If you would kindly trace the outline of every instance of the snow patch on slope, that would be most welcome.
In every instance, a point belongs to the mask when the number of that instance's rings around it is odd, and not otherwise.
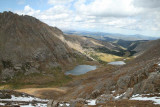
[[[134,100],[147,101],[153,101],[155,105],[156,104],[160,104],[160,96],[158,97],[156,96],[152,97],[148,97],[144,95],[151,95],[149,94],[141,95],[137,94],[135,95],[133,95],[130,99],[130,100]]]
[[[50,100],[42,99],[30,96],[20,96],[16,97],[15,95],[11,95],[11,98],[9,99],[0,99],[0,106],[2,106],[6,105],[7,102],[13,102],[12,105],[20,105],[20,107],[36,107],[34,106],[39,107],[47,107],[47,102]],[[34,102],[37,101],[37,103],[33,104],[31,103]],[[26,104],[21,103],[21,104],[18,102],[23,102]]]
[[[87,100],[89,106],[90,105],[96,105],[96,99],[92,99],[94,100]]]

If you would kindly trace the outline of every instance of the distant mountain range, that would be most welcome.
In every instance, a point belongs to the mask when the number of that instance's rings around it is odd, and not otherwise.
[[[63,31],[64,33],[69,34],[84,36],[90,37],[95,39],[107,41],[114,41],[118,39],[126,40],[129,41],[144,40],[155,40],[159,38],[157,37],[152,37],[138,34],[132,35],[127,35],[116,33],[112,33],[98,32],[81,31],[67,30],[69,31]]]

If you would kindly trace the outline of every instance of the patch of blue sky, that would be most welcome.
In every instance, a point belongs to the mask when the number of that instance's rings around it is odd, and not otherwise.
[[[47,1],[45,0],[0,0],[0,12],[6,11],[10,11],[23,10],[24,8],[24,6],[28,5],[34,9],[37,10],[41,10],[42,11],[47,9],[53,6],[49,5]]]

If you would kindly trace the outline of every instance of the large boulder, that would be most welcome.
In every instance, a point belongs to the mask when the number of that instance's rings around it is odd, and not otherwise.
[[[13,78],[14,74],[15,76],[15,71],[13,69],[5,68],[7,69],[3,69],[1,72],[1,76],[2,80],[4,80],[8,79]]]
[[[119,92],[120,92],[127,89],[130,84],[131,76],[125,75],[127,76],[124,76],[120,77],[118,81],[117,82],[117,87]]]
[[[1,92],[0,93],[0,99],[10,99],[11,97],[12,96],[8,93],[4,91],[3,93],[3,91]]]
[[[133,92],[133,88],[128,88],[125,93],[122,97],[122,99],[128,99],[132,96]]]
[[[160,87],[159,89],[160,85],[160,73],[158,72],[152,72],[154,73],[150,73],[149,77],[143,81],[139,83],[134,86],[134,94],[139,93],[154,93],[152,92],[160,93]]]
[[[27,70],[26,69],[25,75],[27,75],[35,73],[40,73],[40,71],[35,68],[31,67],[33,68],[31,68]]]
[[[53,101],[54,100],[49,100],[48,104],[47,102],[47,107],[52,107]]]
[[[91,94],[91,99],[94,99],[97,98],[100,94],[101,96],[101,92],[98,90],[94,90]]]
[[[5,98],[4,94],[0,93],[0,99],[4,99]]]
[[[76,100],[72,100],[69,102],[70,106],[71,107],[81,107],[85,105],[86,103],[87,105],[87,101],[85,99],[81,98],[77,98]]]
[[[59,107],[59,102],[55,100],[54,102],[54,100],[50,100],[47,104],[47,107]]]
[[[97,104],[101,104],[106,102],[107,101],[114,101],[115,99],[115,97],[111,94],[104,95],[106,94],[102,95],[101,96],[97,98],[96,103]]]

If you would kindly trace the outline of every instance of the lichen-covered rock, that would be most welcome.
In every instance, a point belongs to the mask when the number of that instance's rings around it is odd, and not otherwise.
[[[14,70],[6,68],[7,69],[5,69],[1,71],[1,76],[2,80],[8,79],[12,78],[15,74]]]
[[[113,95],[109,94],[106,95],[106,94],[99,96],[96,101],[96,104],[106,103],[104,102],[108,101],[114,101],[115,99],[115,97]]]
[[[118,81],[117,82],[117,87],[119,92],[123,91],[121,90],[126,90],[130,84],[131,76],[125,75],[127,76],[124,76],[120,77]]]
[[[115,90],[116,82],[111,78],[110,78],[106,80],[105,83],[104,88],[105,86],[105,92],[109,94],[111,90]]]
[[[49,100],[47,104],[47,107],[52,107],[52,105],[54,101],[53,100]]]
[[[128,88],[122,98],[123,99],[128,99],[132,96],[133,92],[133,88]]]
[[[69,102],[70,106],[71,107],[75,107],[76,103],[76,101],[74,100],[72,100]]]
[[[11,97],[12,96],[8,93],[2,92],[0,92],[0,99],[10,99]]]
[[[59,107],[59,102],[55,100],[51,100],[47,103],[47,107]]]
[[[15,64],[13,69],[16,70],[21,70],[22,68],[22,64]]]
[[[94,90],[91,94],[91,99],[94,99],[98,97],[101,93],[99,90]]]
[[[0,94],[0,99],[6,98],[5,97],[1,92]]]
[[[159,93],[160,91],[160,87],[159,89],[160,85],[160,74],[158,72],[154,72],[150,74],[148,78],[143,81],[139,83],[134,86],[134,94],[139,93],[152,93],[156,92]]]
[[[31,68],[27,70],[26,69],[25,75],[27,75],[35,73],[40,73],[40,71],[35,68]]]
[[[70,107],[81,107],[86,104],[87,104],[87,101],[85,99],[81,98],[77,98],[76,100],[71,100],[70,103],[69,101]]]

